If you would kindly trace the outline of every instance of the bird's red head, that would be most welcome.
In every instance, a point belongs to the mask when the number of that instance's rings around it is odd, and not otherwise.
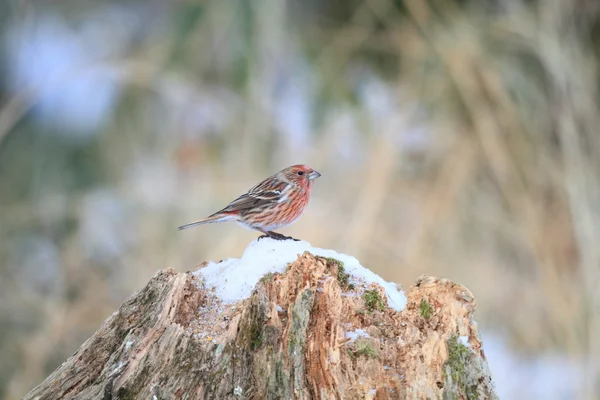
[[[292,182],[298,186],[306,189],[310,189],[314,180],[321,176],[321,174],[310,167],[306,165],[293,165],[281,171],[281,173],[287,180]]]

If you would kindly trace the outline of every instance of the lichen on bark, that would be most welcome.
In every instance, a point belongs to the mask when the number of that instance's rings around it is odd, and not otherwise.
[[[294,304],[292,309],[291,322],[289,336],[288,355],[291,360],[291,364],[293,380],[293,388],[296,390],[304,390],[305,384],[305,371],[304,358],[306,343],[306,334],[310,318],[310,314],[314,300],[314,293],[309,288],[301,291]]]
[[[446,387],[443,395],[444,400],[450,400],[465,399],[469,400],[486,399],[493,399],[497,398],[492,389],[492,385],[489,370],[486,364],[482,364],[468,347],[458,341],[458,335],[453,335],[447,340],[448,352],[448,357],[447,361],[444,365],[444,372],[446,380]]]

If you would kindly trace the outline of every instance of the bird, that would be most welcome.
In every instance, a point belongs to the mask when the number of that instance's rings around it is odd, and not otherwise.
[[[296,222],[302,214],[309,201],[313,182],[322,175],[307,165],[298,164],[290,166],[265,179],[234,200],[222,209],[204,218],[178,227],[178,231],[204,224],[234,221],[241,226],[263,233],[257,240],[268,237],[277,240],[290,240],[298,241],[298,239],[275,232]]]

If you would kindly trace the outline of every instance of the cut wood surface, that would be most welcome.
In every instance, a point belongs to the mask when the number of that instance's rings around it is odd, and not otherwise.
[[[401,312],[388,307],[384,289],[375,283],[362,288],[351,284],[340,263],[335,260],[304,253],[282,273],[266,274],[248,299],[226,305],[194,272],[178,273],[171,269],[158,272],[141,291],[128,298],[79,349],[43,382],[27,395],[26,399],[487,399],[496,398],[478,330],[472,318],[476,305],[473,295],[464,287],[446,280],[423,276],[407,291],[407,305]]]

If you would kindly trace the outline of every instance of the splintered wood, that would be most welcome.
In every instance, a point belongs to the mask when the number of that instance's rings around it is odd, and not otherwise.
[[[260,280],[250,298],[231,304],[224,304],[214,291],[191,273],[179,273],[169,270],[158,273],[144,289],[127,300],[80,349],[41,384],[27,395],[27,399],[59,399],[153,398],[162,399],[373,399],[496,398],[477,329],[472,319],[476,304],[472,295],[466,288],[443,279],[422,276],[408,291],[408,303],[403,311],[388,308],[384,289],[376,284],[367,285],[362,282],[348,282],[336,261],[304,253],[283,273],[275,273]]]

